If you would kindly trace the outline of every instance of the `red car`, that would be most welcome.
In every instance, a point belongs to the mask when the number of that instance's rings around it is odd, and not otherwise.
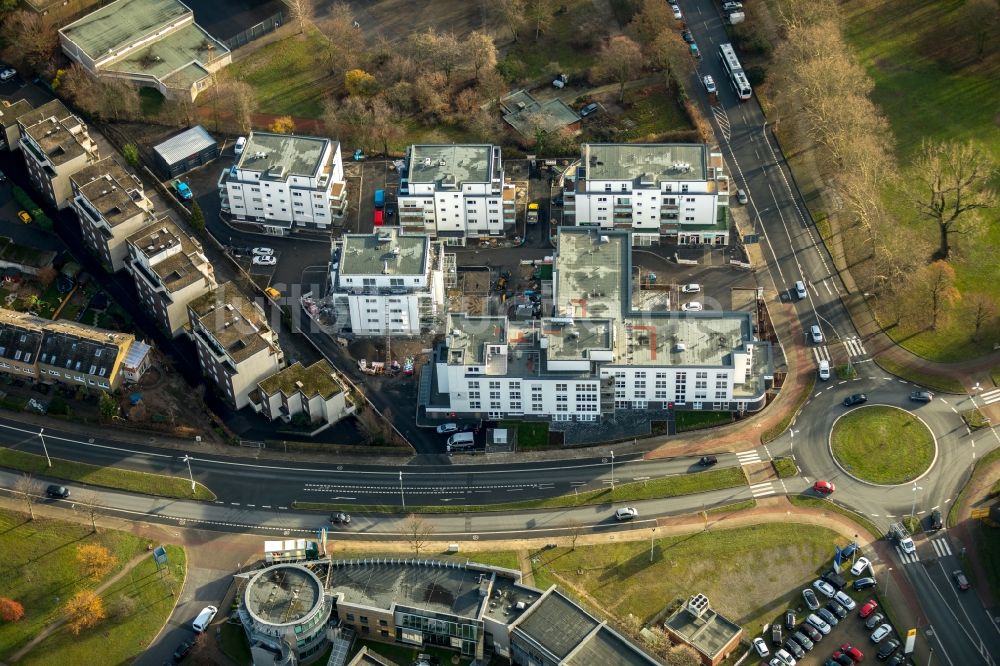
[[[852,646],[848,643],[845,643],[840,646],[840,652],[847,655],[856,663],[860,663],[864,658],[863,653],[857,648]]]
[[[383,225],[383,211],[380,209],[376,209],[374,212],[374,226],[378,227]]]
[[[874,612],[878,607],[878,603],[874,599],[870,599],[860,608],[859,614],[861,618],[866,618]]]
[[[823,480],[817,480],[813,486],[813,490],[819,493],[826,494],[832,494],[835,490],[835,485],[831,482]]]

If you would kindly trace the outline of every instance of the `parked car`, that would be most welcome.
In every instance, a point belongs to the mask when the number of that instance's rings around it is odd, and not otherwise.
[[[789,652],[783,649],[776,650],[775,656],[786,666],[796,666],[796,661]]]
[[[274,256],[274,249],[267,247],[257,247],[252,249],[252,254],[255,256]]]
[[[830,600],[824,608],[834,615],[840,620],[847,618],[848,612],[846,608],[835,600]]]
[[[737,198],[738,202],[742,205],[746,205],[748,202],[748,197],[744,189],[737,189]]]
[[[864,403],[868,401],[867,395],[863,393],[854,394],[844,399],[843,405],[848,407]]]
[[[811,610],[816,610],[820,608],[820,604],[817,598],[815,592],[811,589],[807,588],[802,591],[802,595],[807,606]]]
[[[631,520],[639,515],[638,510],[633,507],[623,507],[616,510],[615,514],[615,518],[619,521]]]
[[[17,73],[15,69],[11,67],[4,67],[2,71],[0,71],[0,81],[5,82],[10,80],[14,78]]]
[[[714,79],[711,75],[705,75],[702,79],[706,92],[711,93],[717,93],[717,88]]]
[[[795,292],[798,299],[805,299],[807,296],[807,291],[803,281],[797,281],[794,285]]]
[[[885,617],[881,612],[876,612],[868,617],[865,621],[865,627],[870,631],[884,622]]]
[[[831,631],[831,625],[819,616],[815,614],[810,614],[805,620],[824,635],[828,635]]]
[[[681,293],[699,293],[701,290],[701,285],[694,283],[690,283],[681,286]]]
[[[911,401],[928,403],[932,401],[935,395],[931,392],[926,390],[918,390],[910,393],[909,398]]]
[[[21,222],[25,224],[28,224],[32,222],[32,216],[28,212],[24,210],[20,210],[17,215]]]
[[[702,457],[699,461],[699,465],[703,467],[715,466],[718,462],[717,456],[711,455],[707,455]]]
[[[0,172],[0,184],[5,183],[8,181],[7,177],[1,170]]]
[[[892,656],[888,662],[887,666],[903,666],[906,661],[906,656],[899,651]]]
[[[193,193],[188,184],[180,180],[176,180],[173,184],[173,188],[177,196],[183,201],[191,201],[193,198]]]
[[[806,651],[812,650],[814,646],[814,642],[801,631],[796,631],[792,636],[797,643]]]
[[[776,647],[780,647],[783,639],[781,626],[776,623],[771,626],[771,639],[772,645]]]
[[[176,648],[173,657],[174,661],[179,662],[183,660],[190,652],[193,646],[193,641],[184,641]]]
[[[589,103],[581,109],[580,114],[581,117],[586,117],[596,112],[599,108],[597,103]]]
[[[900,645],[899,641],[890,638],[878,651],[875,657],[880,661],[884,661],[897,651]]]
[[[805,651],[791,636],[783,643],[783,649],[794,657],[795,660],[801,660],[805,655]]]
[[[823,342],[824,338],[821,330],[819,325],[815,324],[810,326],[809,334],[811,341],[815,344],[819,344]]]
[[[892,631],[891,625],[884,623],[875,629],[870,636],[871,642],[878,643],[885,639]]]
[[[856,663],[863,661],[864,655],[858,648],[851,646],[849,643],[845,643],[840,646],[840,652],[849,656]]]
[[[785,627],[790,630],[794,629],[797,623],[797,620],[794,609],[787,609],[785,613]]]
[[[192,627],[196,633],[201,633],[206,629],[214,618],[218,611],[218,609],[214,606],[206,606],[197,616],[192,623]]]
[[[768,657],[770,653],[765,641],[761,637],[753,638],[752,644],[759,657],[763,658]]]
[[[51,498],[60,499],[66,499],[71,495],[70,491],[67,487],[59,485],[49,485],[46,490],[46,496]]]
[[[823,580],[817,580],[813,582],[813,587],[819,592],[823,594],[826,598],[831,598],[835,595],[836,591],[829,583]]]
[[[272,256],[254,256],[252,260],[252,264],[258,266],[275,266],[277,263],[277,259]]]
[[[343,512],[334,512],[330,518],[330,522],[334,524],[341,524],[346,525],[351,523],[351,518],[350,514]]]
[[[966,576],[963,571],[959,569],[952,572],[952,575],[955,581],[958,588],[963,591],[969,590],[971,586]]]
[[[820,380],[825,381],[830,379],[831,372],[830,369],[830,364],[828,360],[824,359],[819,362],[818,372]]]
[[[860,576],[865,570],[869,568],[870,564],[870,560],[865,557],[859,557],[856,561],[852,566],[850,570],[851,574],[855,576]]]
[[[854,662],[849,655],[845,654],[839,650],[833,653],[832,658],[838,666],[853,666]]]
[[[831,627],[837,626],[839,619],[831,612],[826,608],[821,608],[816,611],[816,615],[820,618],[827,624]]]
[[[874,612],[879,606],[877,602],[873,599],[870,599],[863,605],[859,611],[859,616],[862,618],[866,618]]]
[[[929,522],[929,528],[932,530],[940,530],[943,526],[943,518],[942,514],[940,510],[935,509],[932,512],[928,520]]]
[[[838,591],[834,596],[834,600],[842,606],[849,611],[854,609],[856,605],[855,601],[848,595],[842,591]]]
[[[384,222],[384,209],[377,209],[374,211],[373,222],[373,226],[378,227],[383,226]]]
[[[871,588],[876,586],[877,582],[873,577],[865,577],[856,579],[853,583],[853,588],[855,591],[859,591]]]
[[[682,306],[682,311],[689,312],[699,312],[703,311],[703,304],[694,300],[693,302],[685,303]]]
[[[681,33],[682,39],[688,44],[694,43],[695,40],[692,34],[689,30],[683,30]]]
[[[798,630],[805,634],[815,643],[819,643],[822,639],[823,635],[814,627],[806,622],[804,622],[800,625]]]
[[[237,140],[234,145],[234,154],[238,156],[242,154],[244,150],[247,141],[245,136],[240,136]]]
[[[813,491],[824,494],[832,494],[836,489],[835,485],[831,482],[824,480],[817,480],[813,485]]]
[[[728,1],[723,3],[722,7],[723,11],[728,13],[737,11],[742,10],[743,6],[740,2],[732,1]]]
[[[453,433],[458,432],[459,429],[457,423],[445,423],[436,427],[436,432],[439,434],[449,434]]]
[[[682,18],[682,13],[680,9],[677,5],[672,5],[672,11],[673,15],[676,20],[681,20]]]

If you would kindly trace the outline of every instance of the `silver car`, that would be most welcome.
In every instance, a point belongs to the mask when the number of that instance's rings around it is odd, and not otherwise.
[[[717,92],[717,88],[713,78],[711,75],[705,75],[702,80],[706,90],[709,93],[713,93]]]

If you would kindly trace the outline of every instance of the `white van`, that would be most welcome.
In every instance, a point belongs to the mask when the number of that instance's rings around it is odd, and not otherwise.
[[[214,618],[218,611],[217,607],[211,606],[206,606],[198,615],[193,622],[192,627],[194,631],[200,633],[205,630]]]
[[[246,144],[246,137],[240,136],[237,140],[234,146],[234,153],[238,156],[242,154]]]
[[[796,294],[799,299],[805,299],[807,296],[807,291],[803,281],[797,281],[794,286]]]
[[[830,364],[828,360],[821,360],[819,363],[819,378],[824,381],[829,380],[830,376]]]
[[[463,449],[472,448],[475,444],[474,433],[468,432],[464,432],[460,433],[457,433],[448,438],[447,443],[447,451],[451,451],[457,449]]]

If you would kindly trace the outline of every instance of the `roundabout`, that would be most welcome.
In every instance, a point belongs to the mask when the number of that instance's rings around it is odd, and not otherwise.
[[[937,442],[931,430],[921,419],[901,408],[885,405],[872,405],[853,410],[837,418],[830,433],[829,442],[830,453],[838,467],[856,480],[873,485],[894,486],[917,480],[928,472],[937,458]]]

